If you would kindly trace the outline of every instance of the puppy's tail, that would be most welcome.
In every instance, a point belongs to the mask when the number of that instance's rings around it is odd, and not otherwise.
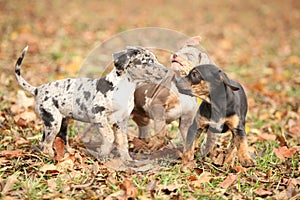
[[[27,91],[33,95],[36,95],[37,91],[37,88],[31,85],[26,81],[25,81],[21,75],[21,64],[25,55],[28,50],[28,46],[26,46],[23,51],[21,55],[18,59],[15,66],[15,75],[17,80],[19,84],[23,89]]]

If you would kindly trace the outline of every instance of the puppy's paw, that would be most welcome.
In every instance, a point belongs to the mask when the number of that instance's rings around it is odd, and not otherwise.
[[[118,152],[120,153],[121,159],[121,160],[125,162],[129,162],[133,161],[133,160],[129,154],[128,150],[127,152],[122,151]]]
[[[239,160],[240,162],[243,167],[253,167],[257,165],[256,161],[253,159],[249,157],[245,158],[239,158]]]
[[[203,147],[201,147],[200,152],[201,158],[205,158],[210,152],[211,150],[205,146]]]
[[[47,155],[51,158],[54,158],[55,157],[55,153],[52,147],[52,145],[48,145],[48,144],[41,143],[40,146],[41,149],[43,153]]]
[[[99,154],[100,154],[101,157],[108,157],[110,154],[113,148],[113,143],[107,143],[102,145],[101,145]]]
[[[180,170],[182,173],[190,172],[193,171],[194,168],[196,168],[196,163],[193,161],[189,161],[191,162],[184,163],[181,165]]]

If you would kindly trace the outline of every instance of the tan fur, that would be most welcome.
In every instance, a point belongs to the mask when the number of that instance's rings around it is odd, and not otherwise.
[[[237,115],[233,115],[231,116],[226,118],[225,120],[225,124],[227,124],[227,126],[231,129],[233,129],[237,127],[239,123],[239,117]]]
[[[191,86],[192,90],[192,94],[193,94],[203,100],[207,102],[210,102],[209,97],[209,88],[208,83],[202,80],[199,84],[193,85]]]
[[[167,97],[166,106],[166,110],[169,110],[175,107],[180,104],[180,102],[177,96],[173,93],[172,93]]]

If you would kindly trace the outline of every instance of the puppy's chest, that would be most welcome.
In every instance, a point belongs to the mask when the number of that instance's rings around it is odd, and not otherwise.
[[[116,86],[113,92],[110,93],[111,105],[112,111],[120,109],[125,109],[131,112],[134,106],[134,98],[135,84],[131,82],[126,79],[122,80],[116,85]]]

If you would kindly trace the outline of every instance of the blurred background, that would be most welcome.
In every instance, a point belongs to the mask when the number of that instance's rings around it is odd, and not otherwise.
[[[211,1],[179,1],[163,0],[141,1],[124,1],[120,0],[102,1],[91,0],[87,1],[80,0],[66,1],[52,0],[36,1],[0,0],[0,81],[1,101],[5,101],[7,106],[16,101],[15,96],[18,88],[14,76],[14,64],[22,49],[28,44],[30,48],[24,62],[23,74],[26,80],[35,86],[52,80],[67,77],[76,77],[84,60],[95,47],[104,42],[111,39],[114,35],[137,28],[158,27],[176,31],[189,37],[196,36],[202,36],[201,45],[205,48],[216,64],[226,71],[231,78],[236,79],[242,83],[247,91],[251,111],[248,116],[250,131],[258,133],[265,133],[280,134],[283,130],[288,130],[290,126],[295,125],[297,121],[290,122],[289,112],[298,113],[300,101],[300,42],[300,2],[295,0],[280,1],[282,0],[266,1],[253,0],[245,1],[237,0],[223,1],[219,0]],[[168,65],[169,55],[159,60]]]

